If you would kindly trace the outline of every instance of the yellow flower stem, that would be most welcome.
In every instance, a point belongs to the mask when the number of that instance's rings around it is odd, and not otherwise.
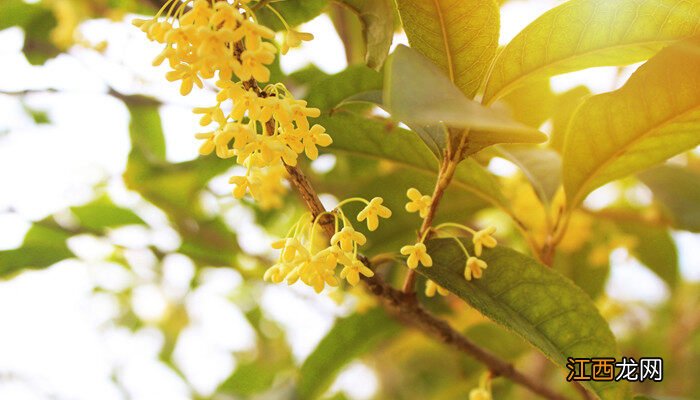
[[[178,0],[168,0],[167,2],[163,4],[163,5],[157,13],[154,18],[154,20],[157,20],[163,12],[170,4],[171,7],[173,3],[177,1]]]
[[[348,204],[352,202],[361,202],[369,206],[370,202],[365,199],[357,197],[354,198],[352,198],[346,199],[337,204],[335,208],[338,209],[344,205]]]
[[[302,216],[297,222],[294,227],[294,237],[297,237],[299,233],[305,229],[308,224],[307,220],[306,222],[307,217],[311,217],[311,213],[307,212],[302,215]]]
[[[471,256],[470,255],[468,251],[459,238],[458,238],[454,236],[447,236],[450,238],[456,241],[460,248],[461,248],[467,259]]]
[[[291,29],[287,22],[277,10],[269,4],[266,4],[265,7],[269,9],[271,12],[277,16],[284,26],[287,31],[291,30]]]
[[[424,242],[428,235],[431,231],[430,229],[429,229],[425,231],[421,237],[419,243],[423,243]]]
[[[468,232],[473,235],[477,232],[476,231],[464,225],[456,223],[448,222],[440,224],[433,229],[438,230],[442,229],[440,228],[450,227],[457,228]]]
[[[320,218],[324,216],[325,215],[332,215],[332,213],[327,211],[323,211],[325,212],[320,213],[314,220],[311,230],[311,238],[310,236],[309,241],[312,245],[314,239],[316,228],[319,222]]]

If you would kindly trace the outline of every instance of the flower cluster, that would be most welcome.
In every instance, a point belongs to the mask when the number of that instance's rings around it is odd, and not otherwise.
[[[429,268],[433,265],[433,261],[424,242],[430,232],[441,233],[448,228],[454,228],[467,232],[472,235],[475,256],[472,256],[463,244],[457,237],[449,236],[455,240],[462,250],[466,258],[463,277],[468,281],[481,278],[488,265],[485,261],[479,258],[482,254],[484,248],[494,248],[498,243],[492,235],[495,233],[496,227],[488,227],[482,230],[476,231],[466,226],[455,223],[443,223],[425,232],[417,243],[404,246],[400,249],[401,254],[407,256],[406,264],[411,269],[417,268],[419,264]],[[409,188],[406,194],[410,201],[404,206],[408,212],[418,212],[421,217],[425,218],[432,203],[432,197],[421,194],[416,188]],[[427,296],[432,297],[437,293],[445,296],[449,291],[429,279],[424,290]]]
[[[265,272],[264,279],[276,283],[286,282],[291,285],[300,280],[307,285],[313,287],[316,292],[321,292],[327,285],[333,287],[339,286],[340,282],[335,273],[338,265],[344,266],[338,276],[353,286],[358,284],[361,276],[372,277],[375,273],[365,265],[358,255],[358,248],[366,243],[366,237],[360,232],[355,230],[350,221],[342,210],[342,205],[355,201],[363,202],[366,206],[357,215],[357,221],[367,220],[368,230],[375,230],[378,225],[378,217],[387,218],[391,217],[391,211],[382,205],[383,199],[376,197],[369,201],[358,198],[349,199],[340,203],[333,212],[323,213],[312,219],[307,215],[303,216],[290,231],[285,239],[275,242],[272,247],[280,251],[279,261]],[[334,235],[329,240],[319,228],[323,218],[333,218],[335,223]]]
[[[262,88],[257,84],[270,81],[269,66],[274,60],[277,49],[270,41],[275,37],[272,30],[258,23],[248,0],[222,1],[201,0],[189,1],[169,0],[153,19],[133,21],[151,39],[166,46],[153,62],[155,66],[167,61],[172,70],[165,75],[169,81],[180,81],[180,93],[187,96],[194,86],[203,87],[203,80],[213,78],[218,74],[216,104],[210,107],[195,108],[194,113],[201,115],[200,124],[211,129],[195,136],[201,140],[200,155],[215,153],[218,157],[226,159],[235,157],[236,163],[246,168],[245,176],[233,176],[229,182],[235,186],[232,194],[237,198],[243,198],[248,192],[264,210],[279,206],[286,189],[282,183],[286,173],[284,165],[296,166],[298,155],[304,153],[311,160],[318,158],[318,148],[330,145],[333,141],[321,125],[310,125],[308,118],[319,117],[320,109],[309,107],[305,101],[295,99],[282,83],[270,84]],[[301,40],[310,40],[312,35],[289,29],[285,43],[285,49],[300,44]],[[167,10],[166,18],[160,20],[160,15]]]

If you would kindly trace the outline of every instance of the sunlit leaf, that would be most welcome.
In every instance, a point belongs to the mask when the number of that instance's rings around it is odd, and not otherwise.
[[[617,353],[616,342],[606,322],[600,315],[590,298],[570,281],[557,273],[522,254],[501,246],[486,250],[481,258],[489,264],[481,279],[466,281],[463,276],[466,260],[460,247],[451,239],[437,239],[429,241],[429,250],[435,264],[429,268],[419,267],[418,271],[452,292],[489,318],[512,330],[541,351],[558,366],[565,367],[568,357],[596,357],[602,354],[613,356]],[[591,382],[588,386],[604,400],[625,398],[625,388],[620,382]]]
[[[495,53],[498,43],[500,16],[498,6],[494,0],[398,0],[397,3],[405,32],[411,46],[441,68],[451,81],[468,97],[472,98],[481,85],[483,77]]]
[[[507,106],[514,119],[536,128],[540,127],[544,122],[553,116],[555,104],[558,96],[554,93],[548,80],[539,80],[517,88],[501,99],[502,103]]]
[[[387,64],[383,96],[383,102],[394,118],[408,124],[427,126],[442,122],[450,127],[474,129],[470,134],[470,143],[537,143],[546,140],[546,136],[535,129],[514,121],[505,114],[485,107],[465,96],[436,65],[416,51],[404,46],[398,46]]]
[[[490,103],[527,81],[597,66],[632,64],[646,59],[673,41],[692,35],[700,30],[700,2],[681,0],[621,0],[617,1],[601,0],[571,0],[545,13],[516,36],[499,55],[488,79],[484,100]]]
[[[550,147],[554,149],[561,154],[563,150],[567,129],[572,116],[587,96],[591,95],[591,91],[585,86],[578,86],[557,96],[552,112],[552,131],[549,143]]]
[[[668,47],[637,70],[623,87],[616,91],[591,97],[581,105],[571,121],[565,142],[563,158],[563,179],[570,207],[575,207],[594,189],[606,183],[651,166],[700,144],[700,37]]]
[[[680,167],[664,165],[642,172],[639,176],[643,183],[651,189],[654,195],[654,199],[662,205],[669,216],[675,228],[695,232],[700,232],[700,188],[700,174]]]
[[[345,5],[358,15],[363,26],[363,34],[366,45],[366,63],[371,68],[379,69],[383,64],[388,54],[393,39],[394,29],[394,4],[393,0],[340,0],[340,3]]]
[[[356,314],[337,321],[332,329],[321,341],[317,347],[305,360],[300,370],[297,392],[299,399],[315,399],[322,395],[330,386],[341,369],[353,360],[372,350],[383,341],[396,334],[399,329],[399,325],[387,316],[383,309],[377,308],[362,314]]]

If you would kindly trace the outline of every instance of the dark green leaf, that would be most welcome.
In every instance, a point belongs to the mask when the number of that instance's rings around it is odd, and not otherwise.
[[[553,150],[539,147],[529,146],[500,146],[499,150],[505,157],[517,165],[529,180],[537,195],[544,204],[550,204],[561,184],[561,157]]]
[[[589,297],[579,288],[570,281],[551,269],[516,251],[500,246],[485,251],[481,258],[489,264],[481,279],[466,281],[463,276],[466,260],[460,247],[451,239],[436,239],[429,242],[429,251],[433,258],[434,264],[431,268],[419,267],[418,272],[433,280],[467,302],[487,317],[510,329],[537,348],[558,366],[565,367],[568,357],[588,357],[615,356],[618,352],[614,336]],[[624,399],[626,386],[615,382],[591,382],[588,386],[604,400],[613,399]]]

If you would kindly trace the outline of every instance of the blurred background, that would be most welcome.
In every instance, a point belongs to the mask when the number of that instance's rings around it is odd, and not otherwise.
[[[296,202],[272,214],[231,198],[226,161],[198,160],[197,119],[190,109],[212,103],[216,93],[209,87],[182,98],[177,85],[164,80],[165,68],[150,66],[160,49],[129,23],[139,13],[153,12],[145,3],[112,8],[112,2],[0,0],[0,329],[0,399],[125,399],[290,398],[297,385],[309,384],[298,376],[313,367],[304,362],[323,340],[338,364],[313,379],[326,383],[315,389],[330,398],[463,398],[483,372],[477,364],[398,326],[372,307],[373,300],[360,289],[316,295],[307,286],[272,286],[261,283],[262,270],[275,258],[268,245],[285,231],[300,211]],[[700,399],[700,385],[692,371],[700,371],[700,234],[672,231],[660,262],[672,262],[680,274],[675,288],[644,265],[624,241],[612,245],[600,256],[606,269],[596,280],[598,304],[629,355],[666,357],[667,377],[662,392]],[[344,71],[349,59],[332,20],[337,10],[316,16],[300,28],[317,38],[280,59],[280,75],[301,77],[310,70],[326,75]],[[447,298],[434,307],[451,307],[459,312],[449,317],[475,339],[501,353],[516,357],[527,372],[560,382],[562,376],[516,338],[484,321],[477,313]],[[551,79],[551,93],[598,93],[618,89],[637,66],[596,68]],[[505,44],[533,19],[560,2],[548,0],[512,0],[502,5],[501,44]],[[633,205],[651,205],[652,193],[645,186],[615,184],[600,188],[585,201],[589,210],[602,210],[624,194]],[[357,346],[343,357],[333,354],[332,340],[322,339],[334,329],[357,329]],[[491,157],[485,165],[506,181],[519,173],[515,166],[502,158]],[[309,167],[319,175],[331,173],[341,161],[327,153]],[[156,155],[143,151],[146,131],[163,131]],[[494,390],[505,398],[528,398],[527,394],[500,380]],[[68,44],[55,34],[57,20],[62,29],[76,28]],[[331,189],[321,197],[330,205],[336,200]],[[399,31],[392,46],[408,42]],[[541,130],[551,132],[553,121],[545,121]],[[381,325],[380,334],[364,335]],[[499,219],[485,212],[481,218]]]

